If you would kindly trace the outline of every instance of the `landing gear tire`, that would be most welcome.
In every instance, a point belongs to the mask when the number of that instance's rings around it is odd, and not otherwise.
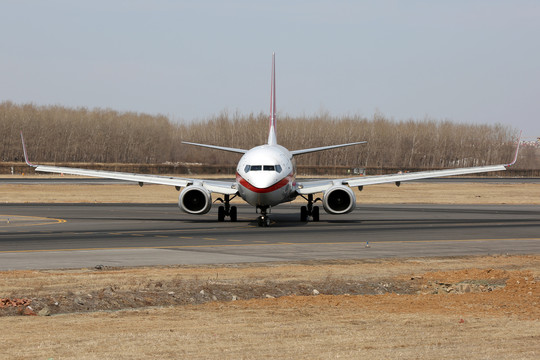
[[[218,220],[219,222],[223,222],[225,219],[225,210],[224,206],[219,206],[218,211]]]
[[[300,218],[301,222],[306,222],[308,221],[308,217],[311,216],[313,221],[317,223],[320,219],[319,212],[319,207],[317,206],[313,206],[314,202],[315,203],[322,200],[318,198],[314,200],[312,194],[308,194],[308,195],[307,199],[306,197],[302,195],[302,197],[308,201],[308,202],[307,206],[302,206],[300,210]]]
[[[306,222],[307,220],[308,214],[307,207],[305,206],[301,206],[300,217],[300,221],[302,222]]]
[[[312,217],[314,222],[318,222],[320,218],[319,215],[319,208],[318,206],[314,206],[312,212]]]
[[[219,206],[218,211],[218,220],[219,222],[223,222],[227,216],[230,217],[231,222],[236,222],[237,220],[237,207],[235,206],[230,206],[230,200],[237,196],[235,194],[231,199],[230,195],[225,194],[224,199],[220,198],[217,198],[215,202],[219,201],[223,203],[224,204],[223,206]]]
[[[236,222],[237,220],[237,208],[236,206],[232,206],[230,209],[230,218],[231,222]]]
[[[258,226],[261,227],[269,227],[271,223],[271,221],[269,217],[267,216],[259,216],[258,219]]]

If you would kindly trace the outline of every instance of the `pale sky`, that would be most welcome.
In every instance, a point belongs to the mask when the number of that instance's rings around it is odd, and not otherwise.
[[[323,111],[335,116],[356,114],[370,118],[376,112],[397,120],[430,118],[465,123],[499,123],[523,130],[526,137],[540,137],[540,0],[371,1],[247,1],[178,1],[166,0],[144,1],[0,0],[0,101],[92,108],[96,107],[167,115],[174,119],[188,121],[207,118],[223,111],[243,114],[269,112],[271,53],[276,51],[277,99],[278,114],[311,115]]]

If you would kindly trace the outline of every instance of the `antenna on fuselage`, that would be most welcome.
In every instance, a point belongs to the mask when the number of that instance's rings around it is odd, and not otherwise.
[[[275,71],[275,51],[272,55],[272,60],[271,83],[271,87],[270,110],[270,124],[268,140],[268,145],[276,145],[277,141],[275,127],[276,129],[276,104]]]

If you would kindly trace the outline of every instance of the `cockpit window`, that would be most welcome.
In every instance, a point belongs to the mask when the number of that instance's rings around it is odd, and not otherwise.
[[[281,174],[282,168],[280,165],[246,165],[244,169],[246,173],[250,171],[275,171]]]

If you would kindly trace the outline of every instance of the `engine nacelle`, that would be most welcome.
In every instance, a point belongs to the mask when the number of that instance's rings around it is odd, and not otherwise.
[[[212,199],[211,194],[208,190],[203,187],[195,185],[191,185],[184,188],[181,192],[179,196],[179,206],[181,210],[187,213],[199,215],[208,213],[210,211],[212,204]]]
[[[323,206],[326,212],[330,214],[345,214],[350,212],[354,210],[356,206],[356,198],[354,193],[352,189],[348,187],[344,186],[333,186],[324,193],[323,200]]]

